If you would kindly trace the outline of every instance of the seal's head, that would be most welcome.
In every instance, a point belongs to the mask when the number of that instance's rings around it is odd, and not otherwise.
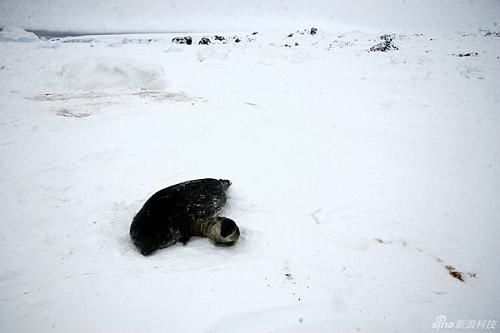
[[[213,240],[216,244],[221,245],[231,245],[235,243],[238,239],[240,234],[239,229],[235,222],[229,218],[223,217],[213,217],[209,218],[205,218],[199,219],[192,225],[192,234],[198,236],[207,237]]]
[[[231,219],[224,217],[217,217],[213,219],[215,219],[215,223],[213,226],[214,231],[211,238],[218,244],[223,245],[231,245],[235,243],[238,239],[240,235],[239,229],[235,222]]]

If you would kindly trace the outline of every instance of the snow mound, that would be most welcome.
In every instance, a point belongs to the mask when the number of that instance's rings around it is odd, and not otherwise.
[[[128,59],[113,59],[101,57],[90,57],[63,65],[61,71],[62,81],[65,89],[70,90],[86,91],[131,90],[163,90],[166,86],[165,73],[161,65],[139,62]]]
[[[29,32],[21,28],[15,27],[4,27],[0,32],[0,42],[34,42],[39,41],[38,36],[31,32]]]

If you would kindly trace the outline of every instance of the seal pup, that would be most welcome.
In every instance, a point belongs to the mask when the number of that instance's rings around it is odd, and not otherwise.
[[[130,235],[133,242],[143,255],[148,255],[159,249],[164,248],[179,242],[186,244],[191,236],[199,236],[211,238],[216,244],[225,245],[230,245],[236,242],[240,234],[239,229],[235,222],[229,218],[215,216],[221,209],[226,201],[226,191],[232,183],[228,180],[206,178],[188,181],[162,189],[149,198],[141,209],[134,217],[130,229]]]

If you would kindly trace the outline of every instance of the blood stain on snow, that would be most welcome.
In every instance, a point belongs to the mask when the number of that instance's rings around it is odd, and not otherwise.
[[[444,265],[444,267],[449,273],[453,278],[460,280],[460,281],[465,283],[464,276],[465,274],[462,272],[457,270],[454,266],[450,265]],[[394,242],[390,241],[385,241],[379,238],[375,238],[374,240],[379,244],[391,244]],[[467,275],[472,278],[477,278],[477,274],[474,272],[468,272]],[[443,259],[439,257],[435,257],[435,259],[438,263],[443,264],[444,264],[444,260]],[[400,244],[400,245],[405,247],[409,245],[406,241],[402,240]],[[423,252],[423,250],[419,249],[418,248],[419,252]]]
[[[465,282],[463,278],[463,273],[459,271],[457,271],[455,267],[448,265],[445,266],[445,267],[448,271],[451,276],[463,282]]]

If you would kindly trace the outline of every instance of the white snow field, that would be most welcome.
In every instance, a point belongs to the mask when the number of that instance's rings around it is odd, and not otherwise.
[[[435,318],[445,316],[445,324],[493,327],[500,318],[499,259],[500,204],[500,33],[494,30],[433,32],[365,31],[324,29],[311,36],[309,26],[298,26],[289,32],[219,33],[227,42],[215,41],[214,33],[130,34],[37,39],[22,30],[10,28],[0,35],[0,332],[432,332],[445,326]],[[133,216],[151,194],[171,184],[204,177],[231,179],[229,200],[222,214],[237,221],[242,234],[234,247],[218,247],[205,238],[193,238],[185,245],[175,245],[144,258],[131,243],[128,233]],[[379,37],[385,32],[389,51],[367,51],[374,45],[385,42]],[[193,45],[173,44],[172,37],[193,36]],[[211,37],[211,45],[197,45],[202,36]]]

